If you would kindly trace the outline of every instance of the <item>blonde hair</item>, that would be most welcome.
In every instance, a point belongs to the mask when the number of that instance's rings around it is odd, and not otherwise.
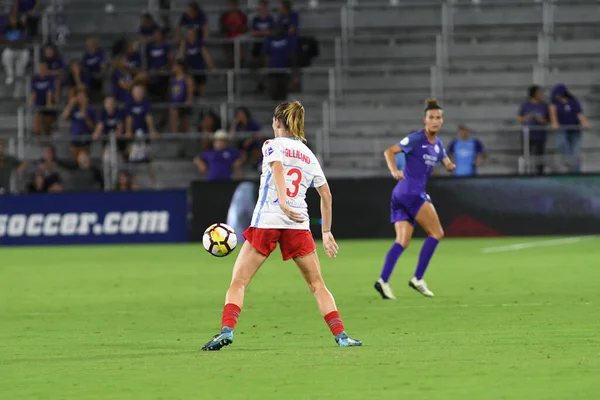
[[[303,105],[298,101],[288,102],[282,103],[276,107],[274,114],[274,118],[279,120],[287,131],[295,138],[306,142],[304,126],[304,115],[305,113]]]

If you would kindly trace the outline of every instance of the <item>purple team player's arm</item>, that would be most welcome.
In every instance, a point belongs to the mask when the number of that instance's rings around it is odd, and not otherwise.
[[[448,172],[453,172],[456,168],[456,166],[451,160],[448,156],[445,149],[442,144],[441,161],[442,163]]]
[[[403,151],[403,150],[398,144],[394,144],[385,150],[383,154],[388,168],[391,174],[396,180],[400,180],[404,179],[404,175],[402,171],[397,168],[395,160],[395,156],[399,153]]]

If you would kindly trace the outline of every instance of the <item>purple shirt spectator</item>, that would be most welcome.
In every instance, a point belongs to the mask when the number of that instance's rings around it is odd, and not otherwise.
[[[163,43],[159,44],[155,42],[153,42],[148,45],[148,54],[149,58],[148,63],[148,67],[151,69],[158,70],[168,65],[169,61],[170,47],[167,43]]]
[[[129,90],[124,89],[120,87],[119,82],[120,80],[124,80],[131,83],[132,79],[131,75],[125,72],[120,69],[115,69],[115,70],[112,76],[112,86],[113,94],[118,102],[124,103],[128,103],[131,99],[131,95]]]
[[[103,125],[103,134],[109,134],[116,131],[119,124],[123,122],[123,118],[120,112],[116,109],[113,114],[109,114],[107,110],[103,108],[100,115],[100,121]]]
[[[38,0],[18,0],[18,9],[19,13],[25,13],[29,12],[34,9]]]
[[[149,100],[144,100],[140,102],[131,101],[126,107],[125,110],[125,115],[128,117],[132,117],[132,130],[134,134],[139,130],[141,130],[145,133],[149,133],[149,128],[146,119],[147,115],[151,115],[151,106]]]
[[[281,23],[285,26],[286,32],[289,32],[290,27],[294,25],[295,29],[293,33],[294,36],[297,36],[299,20],[299,14],[296,12],[292,11],[287,15],[279,14],[278,18],[277,19],[277,23]]]
[[[252,21],[252,30],[255,31],[260,31],[262,32],[267,31],[271,31],[274,29],[275,23],[274,18],[270,15],[268,15],[263,17],[259,16],[254,17]]]
[[[545,101],[535,102],[528,100],[521,105],[519,112],[519,116],[524,117],[523,125],[531,128],[529,135],[531,140],[536,141],[546,141],[546,130],[542,128],[547,124],[540,124],[535,117],[541,117],[548,121],[549,119],[549,112],[548,105]]]
[[[89,73],[94,74],[101,72],[101,67],[103,63],[104,63],[106,59],[104,51],[99,48],[94,54],[88,53],[90,52],[85,52],[82,57],[82,65]]]
[[[93,130],[89,128],[84,119],[81,112],[80,108],[77,106],[70,111],[69,118],[71,121],[71,126],[70,133],[72,137],[75,137],[83,135],[91,135],[93,132]],[[96,120],[94,109],[90,105],[86,109],[86,113],[91,120],[95,122]],[[88,142],[92,139],[86,138],[82,138],[75,141]]]
[[[296,45],[296,41],[295,37],[289,36],[283,36],[281,37],[268,37],[263,44],[262,52],[269,56],[268,68],[289,68],[291,65],[292,58]]]
[[[206,15],[200,10],[198,14],[195,18],[191,18],[187,13],[183,13],[181,17],[179,22],[179,26],[188,29],[192,29],[196,31],[199,37],[203,37],[202,29],[207,23]]]
[[[206,181],[217,181],[232,180],[234,162],[240,158],[240,154],[238,150],[228,147],[221,151],[215,150],[209,150],[202,152],[199,156],[201,160],[207,164],[208,170],[206,176]]]
[[[44,56],[42,56],[40,61],[45,63],[48,65],[48,69],[51,71],[64,70],[65,66],[64,62],[61,56],[57,54],[53,57],[48,58]]]
[[[140,53],[136,51],[126,56],[126,67],[133,70],[133,69],[137,69],[142,67],[142,58]]]
[[[32,93],[35,93],[35,106],[47,106],[47,100],[48,92],[53,92],[55,89],[55,78],[52,76],[47,76],[43,77],[37,76],[32,79],[31,88]]]

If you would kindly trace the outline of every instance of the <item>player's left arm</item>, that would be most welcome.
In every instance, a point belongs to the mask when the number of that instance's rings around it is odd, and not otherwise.
[[[448,156],[444,147],[442,145],[442,163],[448,172],[453,172],[456,168],[456,166]]]

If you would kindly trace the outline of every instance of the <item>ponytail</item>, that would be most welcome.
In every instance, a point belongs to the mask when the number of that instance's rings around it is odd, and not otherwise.
[[[303,105],[298,101],[290,102],[283,103],[277,106],[274,113],[274,118],[280,121],[291,136],[302,141],[306,141],[304,126],[304,115],[305,113]]]

